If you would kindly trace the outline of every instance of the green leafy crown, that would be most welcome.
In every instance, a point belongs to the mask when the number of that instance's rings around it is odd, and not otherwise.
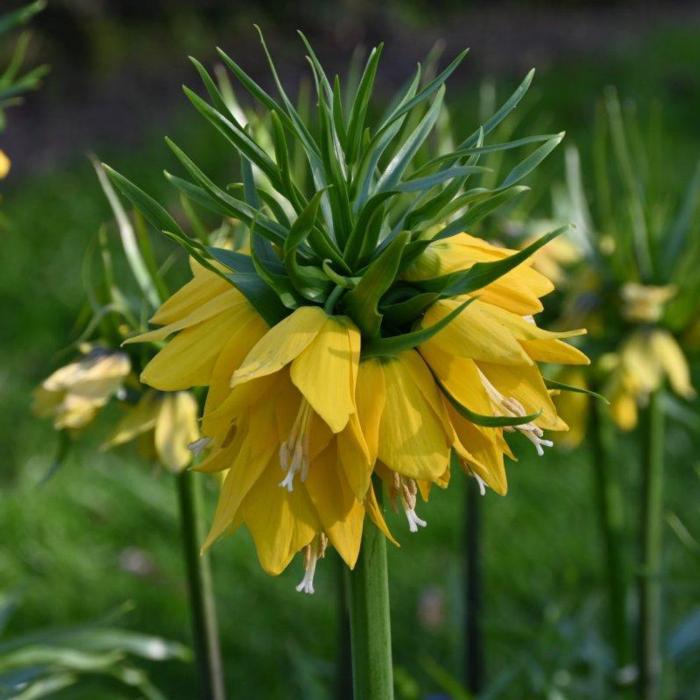
[[[436,153],[428,141],[442,112],[446,81],[467,54],[464,50],[441,72],[428,80],[421,65],[378,120],[370,120],[372,95],[383,46],[373,48],[361,73],[347,90],[336,76],[331,82],[306,38],[301,33],[315,85],[316,107],[310,114],[295,105],[285,90],[261,33],[260,37],[279,96],[275,99],[219,48],[219,57],[257,103],[264,108],[263,126],[254,131],[243,122],[226,93],[197,60],[192,60],[210,98],[208,102],[187,87],[183,90],[195,108],[240,156],[241,182],[222,187],[216,184],[171,139],[166,141],[190,178],[186,179],[166,172],[166,178],[190,200],[222,216],[236,218],[248,226],[251,255],[210,246],[186,234],[166,209],[119,173],[107,168],[114,183],[156,227],[183,246],[196,260],[222,276],[241,291],[268,323],[274,324],[302,305],[320,305],[330,312],[348,314],[363,332],[363,355],[388,355],[418,344],[450,322],[468,302],[430,328],[414,331],[415,323],[435,300],[475,292],[515,267],[562,230],[548,234],[520,252],[498,262],[473,264],[469,269],[413,283],[401,279],[401,273],[433,241],[461,233],[528,188],[518,184],[560,143],[563,134],[531,136],[503,143],[486,144],[486,139],[521,101],[532,80],[533,70],[494,114],[448,152]],[[537,145],[494,187],[477,187],[471,179],[488,169],[478,164],[483,155],[530,145]]]

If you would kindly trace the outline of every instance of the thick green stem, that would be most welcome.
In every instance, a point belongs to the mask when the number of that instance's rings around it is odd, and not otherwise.
[[[338,639],[336,666],[336,675],[335,696],[336,700],[352,700],[353,694],[352,663],[350,635],[350,623],[348,606],[349,598],[349,582],[345,574],[346,567],[341,558],[337,556],[338,586],[337,594],[338,620],[337,640]]]
[[[465,521],[465,567],[466,591],[464,631],[465,661],[465,678],[468,690],[475,697],[482,691],[484,683],[484,651],[482,621],[481,617],[483,582],[481,547],[481,497],[476,479],[469,478],[467,486]]]
[[[622,492],[614,452],[614,437],[611,425],[605,414],[605,408],[600,402],[594,401],[591,408],[591,431],[594,491],[598,520],[605,558],[605,573],[608,596],[609,629],[614,650],[617,669],[622,669],[630,662],[625,604],[627,587],[627,576],[623,553],[624,519]]]
[[[663,514],[664,429],[664,418],[661,389],[651,395],[643,426],[646,443],[642,461],[640,542],[641,546],[641,558],[638,577],[639,603],[639,696],[644,700],[658,700],[660,696],[661,666],[661,553]]]
[[[368,520],[365,525],[359,558],[354,570],[349,573],[350,623],[354,696],[355,700],[394,700],[388,580],[385,536]]]
[[[200,688],[200,696],[202,700],[225,700],[225,693],[214,597],[211,574],[208,557],[200,555],[200,546],[203,539],[203,528],[200,516],[201,508],[200,483],[194,473],[186,471],[175,476],[177,487],[182,534],[183,550],[188,587],[191,621]]]

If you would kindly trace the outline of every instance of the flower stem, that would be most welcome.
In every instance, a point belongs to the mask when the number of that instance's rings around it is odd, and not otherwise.
[[[627,578],[623,554],[624,515],[622,494],[614,454],[614,437],[611,424],[606,418],[604,405],[594,400],[591,407],[591,426],[594,492],[600,530],[605,558],[605,573],[608,592],[608,606],[609,628],[614,651],[617,670],[623,669],[629,662],[629,647],[625,606]]]
[[[350,635],[350,621],[348,608],[349,596],[349,582],[345,576],[346,566],[339,556],[336,560],[338,576],[337,587],[337,619],[338,623],[337,636],[338,643],[336,663],[335,700],[352,700],[353,694],[352,663]]]
[[[481,547],[481,497],[476,479],[469,477],[467,485],[465,522],[465,569],[464,574],[466,582],[465,621],[465,666],[467,687],[472,696],[477,696],[484,687],[484,651],[482,622],[481,617],[483,582]]]
[[[192,630],[200,687],[200,696],[202,700],[225,700],[225,693],[212,580],[208,557],[200,554],[199,549],[204,536],[200,514],[201,510],[201,496],[200,485],[196,475],[189,471],[185,471],[175,476],[177,487],[182,534],[183,550],[188,588]]]
[[[650,395],[649,405],[645,412],[645,429],[646,443],[642,463],[640,543],[641,547],[641,558],[638,577],[639,607],[639,696],[644,700],[657,700],[660,696],[661,660],[660,643],[661,601],[661,556],[663,504],[664,439],[665,425],[661,389]]]
[[[385,536],[368,520],[364,527],[360,554],[354,570],[348,571],[349,583],[351,643],[354,696],[356,700],[390,700],[394,699],[388,579]]]

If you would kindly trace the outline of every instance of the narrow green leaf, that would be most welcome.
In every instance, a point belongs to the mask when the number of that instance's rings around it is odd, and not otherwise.
[[[531,188],[524,186],[516,186],[501,192],[495,190],[496,194],[490,197],[484,201],[469,208],[466,213],[454,220],[435,236],[435,240],[447,238],[454,235],[465,231],[500,207],[509,202],[516,197],[529,190]],[[481,193],[474,193],[478,196],[483,195],[488,197],[488,190]],[[461,200],[462,205],[468,201],[468,196]]]
[[[403,232],[372,262],[354,289],[347,294],[344,299],[344,304],[350,315],[362,331],[365,337],[371,338],[377,336],[380,332],[382,317],[378,310],[380,300],[384,293],[389,289],[397,274],[403,251],[410,238],[409,232]]]
[[[383,124],[379,127],[378,133],[384,131],[398,119],[406,114],[416,106],[425,100],[430,98],[433,94],[440,90],[445,82],[460,64],[468,53],[468,49],[465,49],[451,62],[447,68],[418,92],[415,96],[399,105],[387,118]]]
[[[475,298],[470,298],[434,324],[428,327],[404,334],[387,337],[378,337],[367,340],[362,347],[362,358],[375,357],[392,357],[405,350],[411,349],[427,341],[442,330],[468,306],[475,301]]]
[[[354,163],[359,152],[368,106],[372,93],[379,62],[384,45],[380,43],[377,47],[373,48],[369,56],[355,95],[348,121],[347,154],[347,160],[349,164]]]
[[[536,70],[532,68],[521,83],[512,94],[493,116],[482,125],[484,135],[488,135],[515,109],[527,92],[530,86]],[[458,148],[467,148],[472,145],[478,139],[479,129],[470,135]]]
[[[380,310],[388,323],[395,327],[400,327],[408,325],[415,321],[434,303],[441,297],[438,293],[426,292],[422,293],[418,292],[415,295],[403,301],[380,307]]]
[[[259,145],[239,126],[222,114],[187,87],[183,85],[183,91],[195,108],[208,121],[239,151],[257,165],[276,187],[281,184],[276,165]]]
[[[610,401],[603,395],[585,388],[571,385],[548,378],[544,378],[545,383],[551,388],[574,393],[579,393],[587,395],[602,401],[609,406]]]
[[[427,176],[406,180],[394,186],[392,189],[401,192],[417,192],[424,191],[450,180],[477,173],[489,172],[490,168],[479,166],[457,166],[448,168]]]
[[[444,87],[440,87],[436,97],[428,111],[416,128],[404,142],[399,150],[390,162],[381,177],[376,188],[377,192],[390,190],[397,184],[416,153],[432,130],[440,113],[445,92]]]
[[[463,417],[475,424],[484,427],[500,428],[501,427],[514,427],[534,421],[541,415],[542,411],[530,415],[512,417],[508,416],[493,416],[483,415],[470,410],[455,399],[434,373],[433,375],[442,392],[456,411]]]
[[[141,254],[132,224],[104,170],[100,163],[94,159],[91,159],[101,187],[109,203],[116,221],[124,253],[135,280],[143,295],[153,309],[157,309],[161,302],[158,292],[156,281],[152,279]]]
[[[488,285],[525,261],[546,244],[567,230],[569,226],[564,226],[548,234],[543,235],[525,248],[501,260],[490,262],[482,262],[476,263],[466,270],[459,271],[438,277],[417,282],[417,286],[426,291],[438,292],[444,298],[457,296],[475,291]]]
[[[564,137],[565,133],[561,132],[546,142],[511,170],[500,185],[498,189],[505,189],[515,184],[525,177],[545,159],[561,142]]]

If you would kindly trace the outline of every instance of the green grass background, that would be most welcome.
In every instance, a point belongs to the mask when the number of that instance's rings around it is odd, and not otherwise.
[[[178,548],[175,494],[171,477],[140,462],[134,453],[101,455],[94,449],[110,418],[109,413],[98,422],[90,445],[82,445],[48,483],[38,485],[52,461],[57,439],[48,425],[30,417],[30,391],[59,361],[84,296],[80,270],[88,246],[109,214],[87,159],[80,156],[60,169],[9,183],[1,209],[11,224],[2,234],[0,360],[2,468],[0,472],[0,590],[18,595],[21,605],[8,630],[13,633],[95,619],[131,600],[134,609],[122,620],[127,627],[189,641],[185,588]],[[486,588],[485,617],[489,677],[503,698],[607,698],[601,675],[610,660],[604,640],[601,564],[592,502],[588,451],[564,453],[554,449],[538,460],[528,442],[517,443],[521,461],[509,467],[510,493],[505,499],[489,493],[484,499]],[[297,561],[278,579],[261,573],[249,535],[243,531],[215,547],[213,557],[227,681],[233,698],[328,698],[333,685],[337,638],[337,560],[333,553],[318,567],[316,596],[303,597],[293,590],[303,571]],[[457,678],[461,675],[461,563],[464,479],[458,474],[448,492],[438,492],[419,510],[430,526],[411,537],[399,515],[390,521],[403,546],[390,552],[394,652],[402,698],[439,691],[425,669],[432,659]],[[659,31],[635,49],[600,60],[554,65],[538,76],[529,109],[585,148],[595,101],[606,84],[617,84],[623,97],[636,96],[643,111],[654,99],[662,103],[675,148],[667,160],[670,180],[700,156],[697,116],[700,112],[700,43],[691,31]],[[669,526],[665,530],[666,617],[663,624],[667,639],[700,606],[700,557],[692,539],[683,542]],[[683,426],[671,426],[666,503],[668,511],[697,535],[698,443]],[[155,192],[165,192],[159,173],[161,166],[174,167],[160,136],[162,125],[155,125],[139,150],[129,152],[105,150],[98,155]],[[211,172],[225,173],[218,140],[186,110],[169,126],[169,132]],[[169,698],[195,698],[192,667],[173,662],[152,666],[151,676]],[[691,699],[698,672],[690,658],[675,658],[668,681],[674,697]],[[628,441],[618,455],[627,477],[628,517],[635,520],[635,443]],[[425,628],[417,612],[426,594],[442,596],[445,619],[436,629]],[[476,88],[449,93],[448,103],[472,126]],[[125,698],[123,689],[88,688],[67,693],[68,698]],[[148,564],[143,576],[125,571],[124,558],[135,552]],[[555,175],[560,157],[555,156],[546,167]],[[522,129],[533,134],[538,126],[525,120]],[[629,541],[626,554],[635,556],[635,542]],[[498,81],[504,96],[510,80]]]

